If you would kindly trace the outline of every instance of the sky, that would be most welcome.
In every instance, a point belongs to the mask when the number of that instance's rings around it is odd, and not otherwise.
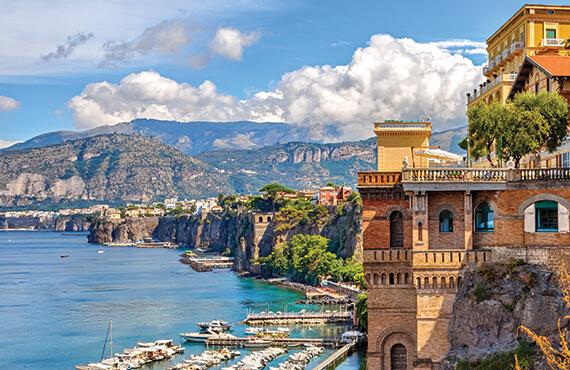
[[[245,119],[308,125],[329,141],[360,139],[371,136],[371,122],[383,119],[417,119],[423,116],[431,117],[435,128],[441,130],[465,124],[465,94],[482,80],[481,67],[486,61],[484,40],[525,3],[513,0],[460,2],[448,0],[412,1],[261,0],[157,1],[140,0],[76,1],[0,0],[0,147],[50,131],[61,130],[80,130],[142,118],[188,121],[199,120],[226,121]]]

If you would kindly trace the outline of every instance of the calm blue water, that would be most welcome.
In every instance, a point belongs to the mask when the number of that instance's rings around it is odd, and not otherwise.
[[[253,279],[240,278],[228,271],[197,273],[178,261],[180,251],[163,249],[104,248],[105,253],[98,254],[96,246],[87,244],[85,235],[64,236],[53,232],[0,232],[0,369],[72,369],[75,364],[98,361],[109,320],[113,321],[113,343],[115,352],[135,346],[137,342],[171,338],[180,343],[179,332],[196,330],[195,322],[218,319],[237,323],[247,315],[248,300],[257,311],[267,308],[274,311],[307,308],[291,304],[301,297],[297,292],[275,287]],[[294,334],[319,337],[337,335],[344,328],[330,327],[297,328]],[[204,351],[203,344],[186,344],[186,353],[169,363],[156,364],[152,369],[163,369],[191,354]],[[354,354],[341,365],[339,369],[358,369],[362,359]],[[236,324],[234,334],[242,335],[244,327]]]

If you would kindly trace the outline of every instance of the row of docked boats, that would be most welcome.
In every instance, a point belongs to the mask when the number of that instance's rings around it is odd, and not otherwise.
[[[305,369],[306,365],[315,358],[321,355],[324,351],[323,347],[314,346],[310,345],[303,351],[295,353],[289,356],[288,360],[280,364],[276,367],[271,367],[270,370],[301,370]]]
[[[130,349],[126,349],[122,352],[96,363],[92,363],[85,365],[75,365],[76,370],[124,370],[137,369],[147,364],[154,362],[168,359],[179,353],[184,352],[184,347],[174,344],[172,339],[143,343],[137,343],[137,347]]]
[[[243,358],[237,363],[231,366],[222,368],[222,370],[257,370],[265,368],[267,365],[278,357],[288,352],[285,348],[275,347],[271,347],[262,350],[253,352]]]
[[[233,351],[226,348],[220,350],[210,351],[205,351],[198,355],[193,355],[182,363],[176,365],[168,370],[206,370],[214,366],[218,366],[223,362],[229,361],[241,355],[240,351]]]

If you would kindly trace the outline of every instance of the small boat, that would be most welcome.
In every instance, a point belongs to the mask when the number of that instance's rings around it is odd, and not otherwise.
[[[218,337],[223,338],[236,338],[232,335],[222,333],[222,332],[210,329],[204,329],[199,332],[182,333],[179,335],[187,341],[192,342],[204,342],[209,339]]]
[[[98,250],[97,253],[100,254],[105,253],[105,251],[103,250]]]
[[[67,258],[70,256],[68,255],[60,255],[60,258]]]
[[[225,331],[229,330],[230,329],[232,325],[229,323],[225,321],[221,320],[213,320],[209,322],[203,322],[197,323],[198,326],[203,329],[221,329]]]

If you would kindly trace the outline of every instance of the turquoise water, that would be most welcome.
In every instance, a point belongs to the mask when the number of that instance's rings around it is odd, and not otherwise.
[[[0,232],[0,369],[72,369],[75,364],[98,361],[109,321],[113,321],[113,343],[115,352],[135,346],[137,342],[171,338],[180,343],[179,332],[196,330],[195,322],[218,319],[236,323],[245,318],[249,306],[258,311],[268,308],[273,311],[296,310],[308,307],[291,304],[301,297],[297,292],[272,286],[258,280],[239,278],[230,271],[198,273],[178,261],[179,250],[154,249],[105,248],[105,253],[98,254],[96,246],[87,244],[85,235],[63,235],[53,232]],[[344,328],[334,326],[322,327],[298,327],[293,334],[317,337],[338,335]],[[151,369],[163,369],[191,354],[204,351],[203,345],[186,343],[186,352],[169,363],[157,363]],[[352,355],[338,368],[345,369],[358,369],[362,359],[357,355]],[[233,334],[242,335],[244,327],[237,324]]]

